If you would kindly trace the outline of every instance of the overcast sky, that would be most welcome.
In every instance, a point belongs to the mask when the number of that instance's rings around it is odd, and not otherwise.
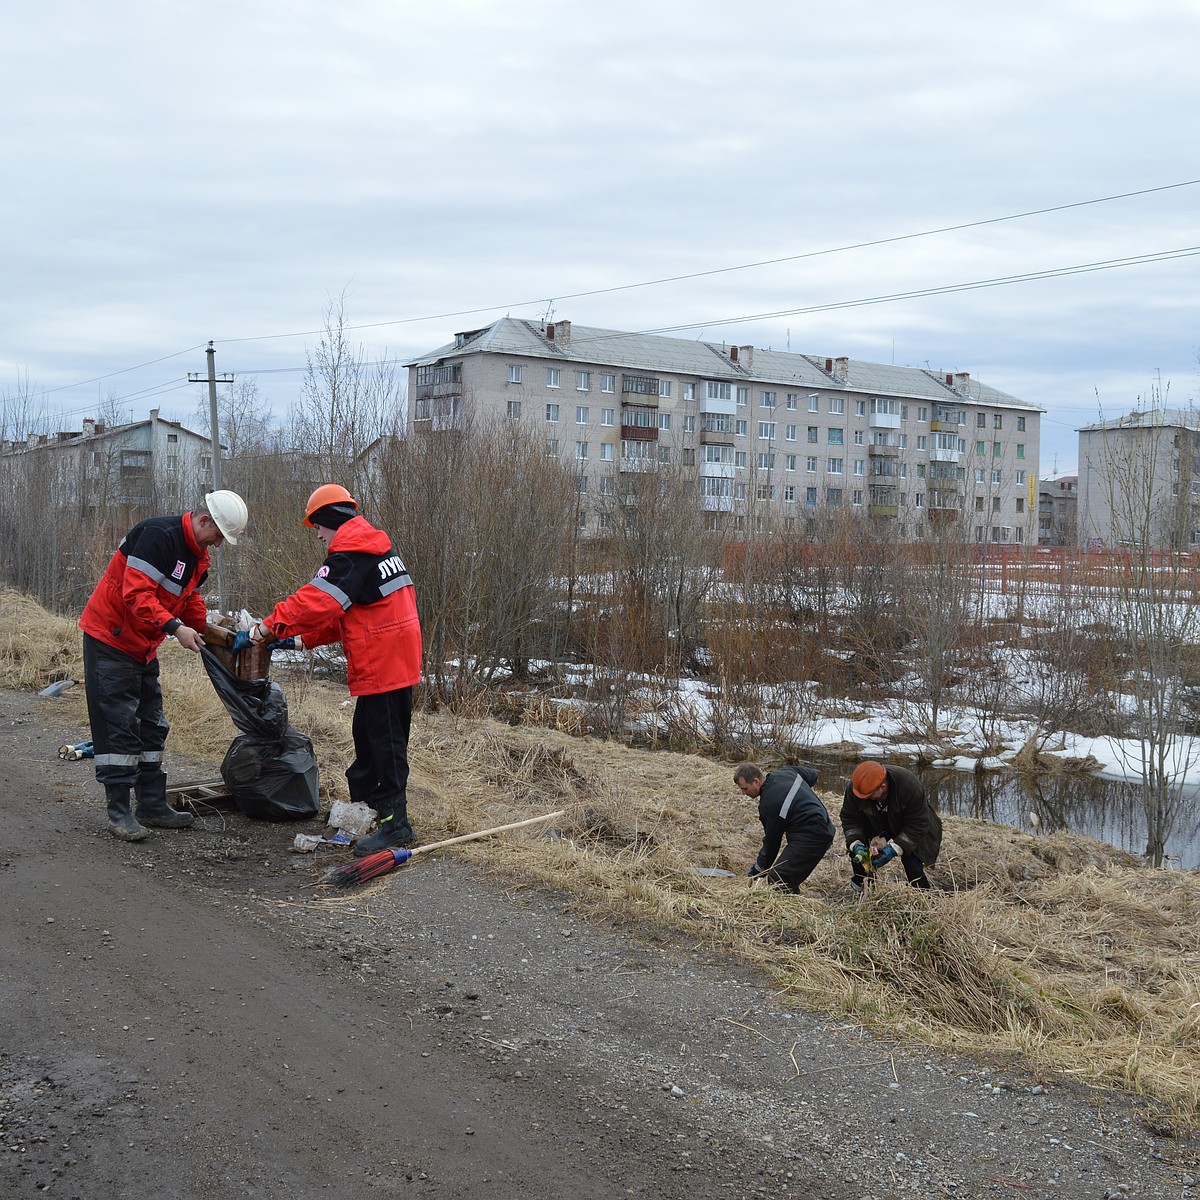
[[[186,374],[206,371],[204,344],[215,339],[217,371],[255,377],[265,402],[282,414],[299,391],[306,351],[339,297],[366,356],[409,359],[507,313],[630,330],[679,330],[678,336],[959,371],[1044,408],[1041,474],[1075,467],[1077,426],[1148,403],[1159,387],[1180,405],[1200,396],[1200,134],[1200,0],[1008,0],[1004,3],[659,2],[325,0],[117,0],[48,0],[7,11],[0,217],[0,396],[32,390],[58,427],[74,428],[107,397],[139,419],[152,407],[195,426],[208,394]],[[879,298],[1038,273],[1048,278],[878,302]],[[1149,256],[1157,261],[1063,274],[1071,268]]]

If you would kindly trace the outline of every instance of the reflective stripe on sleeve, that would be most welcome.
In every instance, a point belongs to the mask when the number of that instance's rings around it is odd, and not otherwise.
[[[182,595],[184,589],[183,584],[170,578],[148,561],[140,558],[130,557],[127,560],[127,566],[135,569],[146,576],[154,583],[173,595],[178,596]]]

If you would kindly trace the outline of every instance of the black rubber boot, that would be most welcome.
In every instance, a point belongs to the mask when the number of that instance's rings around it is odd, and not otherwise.
[[[131,811],[130,795],[128,787],[107,787],[106,792],[109,833],[121,840],[132,842],[144,840],[148,835],[148,830],[140,824]]]
[[[356,857],[361,857],[387,849],[411,844],[414,839],[414,834],[405,814],[390,814],[381,819],[379,829],[373,835],[357,840],[352,851]]]
[[[193,813],[177,811],[170,807],[166,798],[166,774],[160,769],[152,772],[141,772],[135,788],[137,803],[137,818],[146,826],[165,829],[179,829],[191,827],[194,823]]]

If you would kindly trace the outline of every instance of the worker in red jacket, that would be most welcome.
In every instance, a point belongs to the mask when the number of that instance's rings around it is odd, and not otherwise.
[[[178,516],[151,517],[136,524],[122,539],[82,612],[84,676],[96,776],[105,789],[110,833],[125,841],[141,841],[147,837],[147,826],[172,829],[191,826],[193,815],[172,810],[167,801],[163,751],[169,727],[164,717],[157,650],[168,635],[187,649],[199,653],[207,624],[206,605],[199,591],[209,571],[209,550],[225,541],[235,544],[247,525],[247,507],[239,495],[222,489],[205,496],[205,508]],[[131,809],[131,791],[136,799],[136,816]]]
[[[380,830],[354,844],[358,856],[410,843],[414,837],[407,813],[408,748],[414,688],[421,680],[422,639],[412,579],[386,533],[373,527],[358,511],[357,502],[343,486],[326,483],[311,493],[303,522],[313,528],[329,553],[313,579],[278,605],[248,632],[251,643],[270,642],[294,638],[309,648],[341,641],[347,662],[348,688],[356,700],[352,728],[356,758],[346,773],[351,801],[365,803],[379,814]]]

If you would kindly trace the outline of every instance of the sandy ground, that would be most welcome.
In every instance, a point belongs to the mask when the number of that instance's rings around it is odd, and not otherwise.
[[[111,839],[90,762],[60,762],[56,747],[88,732],[61,722],[53,700],[0,692],[0,791],[4,815],[0,878],[4,931],[0,952],[0,1195],[104,1198],[373,1196],[490,1197],[820,1197],[824,1200],[900,1196],[1200,1197],[1196,1142],[1172,1136],[1139,1102],[1028,1074],[1020,1065],[960,1060],[878,1041],[839,1021],[792,1010],[749,972],[705,947],[679,943],[634,926],[587,923],[568,896],[545,894],[470,867],[451,853],[414,861],[366,893],[336,893],[318,884],[322,869],[348,855],[300,856],[289,851],[296,832],[320,832],[319,823],[279,827],[212,810],[190,832],[158,832],[138,846]],[[174,781],[216,776],[219,753],[210,764],[169,763]]]

